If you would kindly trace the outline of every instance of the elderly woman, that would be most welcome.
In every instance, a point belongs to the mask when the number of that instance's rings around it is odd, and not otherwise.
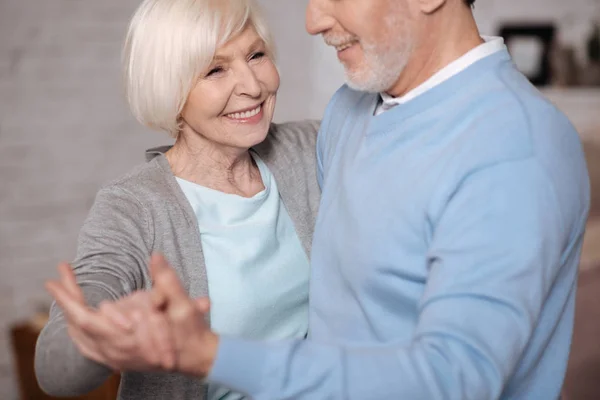
[[[251,0],[145,0],[132,18],[124,52],[126,84],[129,104],[135,117],[144,125],[166,131],[176,138],[174,145],[148,152],[148,162],[101,189],[80,234],[76,261],[59,267],[63,279],[47,286],[62,307],[52,306],[49,322],[40,335],[36,352],[35,367],[40,386],[51,395],[64,396],[81,395],[99,386],[116,370],[144,370],[148,372],[123,372],[119,395],[120,399],[237,399],[241,396],[184,375],[152,372],[174,366],[174,360],[162,359],[158,347],[169,340],[153,340],[150,334],[136,330],[120,312],[127,312],[127,303],[148,294],[152,284],[147,265],[153,252],[163,253],[184,283],[186,294],[194,298],[211,297],[210,325],[218,333],[260,339],[280,339],[306,336],[310,242],[320,194],[315,175],[315,146],[317,123],[308,122],[271,124],[280,80],[273,59],[273,47],[266,25]],[[151,311],[133,316],[167,333],[165,317]]]

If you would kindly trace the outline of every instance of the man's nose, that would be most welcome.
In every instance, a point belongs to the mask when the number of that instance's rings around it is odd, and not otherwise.
[[[314,35],[321,34],[331,29],[335,23],[335,20],[331,14],[331,0],[309,0],[306,12],[306,29],[309,34]]]

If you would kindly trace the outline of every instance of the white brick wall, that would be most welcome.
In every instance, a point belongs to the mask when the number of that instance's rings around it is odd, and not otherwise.
[[[77,232],[99,185],[143,160],[143,148],[161,142],[162,135],[148,132],[138,126],[129,115],[121,94],[119,67],[120,47],[126,23],[138,1],[132,0],[42,0],[8,0],[0,3],[0,274],[0,399],[17,398],[9,367],[10,357],[6,336],[8,323],[29,316],[37,302],[48,300],[43,288],[44,279],[54,276],[57,261],[72,258]]]
[[[0,0],[0,369],[0,400],[17,399],[10,366],[11,358],[6,335],[9,323],[29,316],[38,302],[47,301],[42,282],[53,275],[56,262],[73,257],[77,232],[100,184],[122,173],[143,159],[142,149],[167,141],[162,134],[149,132],[137,125],[129,115],[121,94],[119,60],[121,41],[127,21],[139,0]],[[282,83],[276,119],[281,120],[320,116],[328,97],[341,81],[340,70],[332,53],[324,49],[320,39],[310,39],[303,31],[304,0],[263,0],[278,43]],[[478,16],[484,26],[492,28],[496,22],[492,14],[536,16],[539,12],[551,17],[562,11],[569,19],[566,25],[591,19],[590,12],[599,2],[595,0],[527,0],[478,0]]]

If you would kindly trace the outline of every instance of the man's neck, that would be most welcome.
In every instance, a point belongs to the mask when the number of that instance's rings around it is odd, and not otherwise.
[[[427,27],[418,35],[421,39],[416,42],[409,62],[398,79],[392,87],[385,92],[394,97],[400,97],[424,83],[439,71],[471,50],[483,43],[471,11],[462,6],[456,9],[441,10],[439,14],[428,16]]]

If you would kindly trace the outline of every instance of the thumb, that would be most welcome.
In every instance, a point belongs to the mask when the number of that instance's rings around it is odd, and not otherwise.
[[[85,299],[80,287],[79,287],[74,273],[71,266],[66,263],[59,264],[58,269],[60,276],[60,280],[64,287],[75,300],[82,304],[85,304]]]
[[[168,304],[176,304],[185,301],[189,301],[187,294],[182,285],[176,273],[169,265],[165,258],[160,254],[154,253],[151,258],[149,267],[153,283],[152,294],[152,301],[155,306],[159,308],[163,308]]]
[[[149,264],[149,268],[151,277],[154,282],[160,274],[164,271],[169,268],[168,263],[162,254],[158,253],[152,253]]]

